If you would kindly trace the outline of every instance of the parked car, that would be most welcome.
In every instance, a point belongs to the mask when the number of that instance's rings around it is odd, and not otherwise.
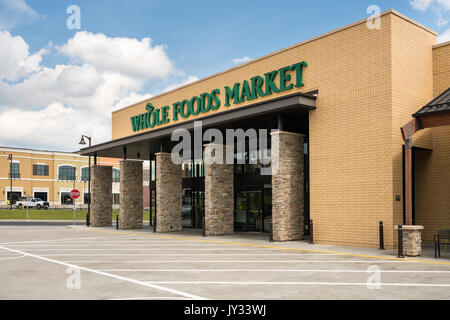
[[[26,207],[30,208],[34,208],[39,210],[43,208],[44,209],[48,209],[49,207],[49,202],[44,201],[38,198],[28,198],[30,199],[21,200],[16,202],[16,206],[18,209],[21,208],[26,208]]]

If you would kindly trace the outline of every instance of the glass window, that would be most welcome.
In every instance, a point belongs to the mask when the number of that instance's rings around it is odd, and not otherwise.
[[[148,169],[144,169],[143,172],[143,180],[147,182],[148,181],[150,180],[150,170]]]
[[[113,182],[120,182],[120,170],[116,168],[113,168],[112,171],[113,178],[112,179]]]
[[[113,193],[113,205],[119,205],[120,203],[120,194],[118,193]]]
[[[192,161],[187,161],[182,163],[182,178],[192,178],[193,176],[193,166]]]
[[[70,193],[68,192],[61,192],[61,204],[64,205],[73,205],[73,200],[70,196]]]
[[[156,181],[156,163],[153,159],[151,162],[151,181]]]
[[[85,182],[89,181],[89,167],[85,167],[83,168],[82,169],[81,179],[84,183]]]
[[[10,163],[10,178],[16,179],[20,178],[20,164],[18,163]]]
[[[58,179],[61,180],[68,180],[72,181],[76,180],[76,168],[72,166],[60,166],[58,172]]]
[[[49,176],[49,166],[47,165],[41,165],[35,164],[37,165],[33,165],[33,175],[38,176]]]
[[[42,200],[43,201],[48,201],[48,193],[46,192],[34,192],[34,198],[38,198]]]
[[[84,203],[85,204],[89,204],[90,200],[90,195],[87,191],[86,193],[85,191],[83,199]]]

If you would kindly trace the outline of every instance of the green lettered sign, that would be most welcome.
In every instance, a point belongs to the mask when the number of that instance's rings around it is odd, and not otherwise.
[[[264,76],[255,76],[249,80],[245,80],[241,83],[236,83],[232,86],[225,86],[223,90],[225,97],[224,107],[228,107],[232,104],[240,104],[249,101],[255,100],[261,97],[269,96],[273,94],[290,90],[304,86],[303,81],[303,69],[308,64],[304,61],[266,73]],[[188,99],[173,103],[172,106],[167,105],[161,108],[155,108],[151,103],[147,103],[146,108],[147,112],[136,116],[131,117],[132,130],[135,132],[156,127],[170,122],[188,118],[200,114],[205,114],[212,110],[218,110],[221,106],[220,93],[220,89],[214,89],[210,92],[206,92]],[[294,72],[296,77],[295,82],[293,82],[291,74],[287,72]],[[275,82],[276,76],[279,76],[280,82],[278,87]],[[169,118],[169,109],[172,108],[172,118]]]

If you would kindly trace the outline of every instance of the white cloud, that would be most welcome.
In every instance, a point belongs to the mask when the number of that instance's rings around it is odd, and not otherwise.
[[[165,51],[165,47],[161,45],[151,46],[151,38],[144,38],[141,40],[119,37],[114,38],[108,37],[103,34],[95,34],[84,31],[76,33],[66,44],[58,48],[59,51],[71,58],[75,62],[88,63],[96,66],[100,71],[104,71],[121,74],[140,79],[161,78],[166,77],[175,72],[174,66],[168,57]]]
[[[113,111],[133,104],[149,99],[154,95],[150,94],[139,94],[135,92],[132,92],[131,94],[117,102],[113,107]]]
[[[26,76],[33,72],[41,70],[40,64],[42,57],[47,51],[43,49],[36,53],[30,55],[29,46],[20,36],[12,36],[9,31],[0,31],[0,41],[2,48],[0,51],[0,81],[4,79],[11,81],[15,81],[22,77]]]
[[[190,75],[186,78],[181,80],[180,82],[174,83],[170,85],[163,89],[161,93],[167,92],[177,88],[199,80],[199,78],[195,76],[191,75]]]
[[[28,24],[36,21],[41,18],[40,14],[28,5],[25,0],[0,0],[0,30],[3,29],[9,30],[23,24]]]
[[[450,0],[410,0],[410,4],[414,10],[424,12],[430,8],[431,8],[436,16],[436,20],[435,22],[438,27],[441,27],[448,24],[449,21],[447,12],[450,10]]]
[[[432,0],[410,0],[410,5],[411,5],[413,9],[420,11],[424,11],[428,9],[432,3],[434,1]]]
[[[73,151],[79,148],[77,144],[81,134],[92,135],[94,144],[103,142],[111,138],[111,111],[150,98],[151,94],[141,92],[148,79],[158,78],[165,82],[180,75],[169,58],[163,46],[151,46],[150,39],[111,38],[101,34],[79,32],[59,48],[60,52],[79,64],[68,63],[49,67],[41,65],[41,57],[45,50],[30,55],[28,44],[19,36],[13,37],[7,32],[2,32],[0,58],[2,62],[0,66],[0,145]],[[182,84],[198,80],[191,76],[182,80]]]
[[[437,3],[443,6],[446,10],[450,10],[450,0],[436,0]]]
[[[233,59],[232,61],[237,64],[239,64],[247,62],[251,60],[251,58],[246,56],[247,57],[237,58]]]
[[[438,36],[438,43],[444,43],[450,41],[450,29],[448,29],[442,33]]]

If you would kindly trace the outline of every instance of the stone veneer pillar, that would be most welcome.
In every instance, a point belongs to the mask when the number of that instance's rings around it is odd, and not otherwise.
[[[304,232],[304,135],[282,131],[272,132],[272,209],[273,241],[289,241],[302,239]]]
[[[157,210],[156,217],[156,232],[178,232],[182,231],[182,171],[181,165],[173,164],[170,153],[156,153],[156,205]]]
[[[90,194],[91,208],[91,214],[90,219],[92,227],[108,227],[112,226],[112,166],[105,166],[95,165],[90,168],[91,180]]]
[[[120,163],[120,220],[119,225],[120,229],[143,229],[143,162],[141,161],[122,160]]]
[[[219,145],[223,150],[223,164],[209,163],[205,158],[205,236],[212,236],[229,235],[234,233],[234,179],[233,164],[226,164],[226,150],[225,146]],[[205,154],[209,155],[214,145],[209,144],[205,146]]]

